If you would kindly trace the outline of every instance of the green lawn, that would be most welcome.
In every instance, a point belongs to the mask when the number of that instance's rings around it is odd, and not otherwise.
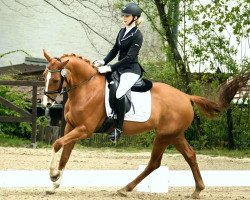
[[[230,150],[230,151],[226,149],[211,149],[207,150],[197,150],[196,153],[199,154],[215,156],[223,156],[239,158],[246,158],[246,157],[250,158],[250,151],[249,149],[241,150]],[[5,147],[30,147],[31,141],[32,140],[29,140],[21,139],[15,136],[12,136],[0,133],[0,146]],[[135,152],[139,152],[146,151],[150,152],[152,150],[149,148],[142,148],[122,147],[124,148],[120,147],[119,148],[114,146],[112,147],[106,147],[96,148],[83,146],[77,143],[76,148],[79,149],[86,149],[95,151],[96,150],[111,149],[118,152],[131,152],[131,153]],[[38,142],[37,147],[40,148],[52,148],[52,146],[41,142]],[[170,148],[165,151],[166,154],[171,154],[178,153],[174,148]]]
[[[15,136],[5,135],[7,134],[0,133],[0,146],[18,147],[24,147],[30,145],[30,140],[27,140],[21,139]]]
[[[18,138],[18,137],[5,134],[1,133],[0,134],[0,146],[5,147],[30,147],[31,143],[31,140]],[[41,142],[38,142],[37,146],[38,148],[40,147],[44,147],[49,146]]]

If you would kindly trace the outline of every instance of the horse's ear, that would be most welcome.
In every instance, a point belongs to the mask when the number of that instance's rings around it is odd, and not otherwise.
[[[70,61],[68,60],[65,61],[60,64],[60,65],[62,68],[67,65],[67,63]]]
[[[43,49],[44,56],[49,63],[52,59],[47,53],[45,49]]]

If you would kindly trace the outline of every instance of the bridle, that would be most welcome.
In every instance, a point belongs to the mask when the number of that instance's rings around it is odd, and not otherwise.
[[[59,69],[48,69],[47,67],[47,71],[51,73],[55,73],[59,72],[61,77],[60,82],[60,84],[57,90],[48,91],[44,90],[44,95],[45,95],[51,100],[55,102],[56,102],[56,99],[50,97],[49,94],[59,94],[61,95],[67,93],[76,88],[80,86],[81,85],[88,83],[96,74],[92,75],[88,80],[80,82],[81,83],[72,86],[68,88],[63,88],[63,84],[65,80],[68,85],[69,83],[66,76],[66,70],[65,68]],[[58,59],[57,57],[56,59],[60,61],[59,57]]]

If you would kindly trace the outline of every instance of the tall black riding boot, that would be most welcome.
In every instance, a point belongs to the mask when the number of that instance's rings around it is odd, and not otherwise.
[[[116,142],[119,138],[121,135],[123,131],[122,130],[124,120],[125,112],[125,96],[120,97],[122,98],[117,99],[117,119],[115,121],[115,128],[111,134],[109,136],[109,140],[115,143],[116,143]]]

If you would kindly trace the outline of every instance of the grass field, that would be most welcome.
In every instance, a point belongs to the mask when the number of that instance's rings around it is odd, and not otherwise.
[[[238,158],[245,158],[250,157],[250,151],[249,149],[239,150],[216,149],[205,149],[203,150],[196,150],[197,154],[201,154],[213,156],[224,156]],[[5,147],[30,147],[31,141],[32,140],[25,139],[21,139],[15,136],[12,136],[0,133],[0,146]],[[103,149],[111,149],[117,152],[146,152],[150,152],[152,148],[139,148],[123,147],[125,148],[120,147],[118,148],[114,146],[115,147],[100,147]],[[44,143],[40,142],[37,143],[37,148],[52,148],[52,145],[48,145]],[[98,148],[96,148],[83,146],[77,143],[76,148],[79,149],[84,149],[93,150],[93,151]],[[174,153],[178,153],[174,148],[170,148],[165,151],[165,152],[170,154]]]

